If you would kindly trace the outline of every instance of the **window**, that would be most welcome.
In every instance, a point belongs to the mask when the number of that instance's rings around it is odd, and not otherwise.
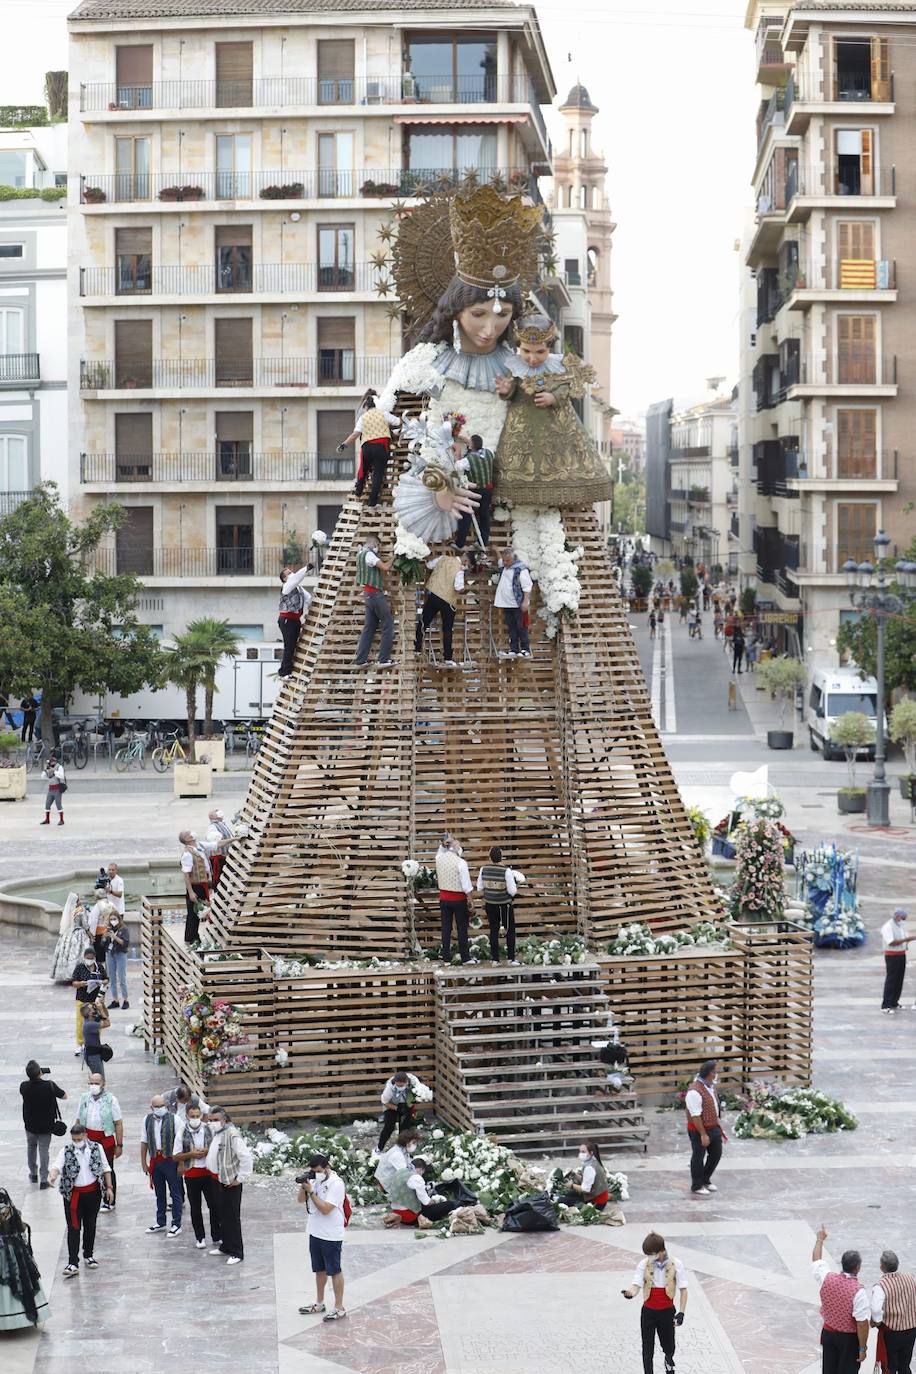
[[[253,43],[249,42],[228,42],[215,44],[216,97],[215,101],[216,107],[250,107],[253,102]]]
[[[116,572],[145,576],[154,575],[153,507],[127,507],[124,521],[116,532]]]
[[[343,456],[336,453],[336,445],[353,430],[352,410],[318,410],[316,415],[317,435],[317,474],[319,480],[348,480],[352,478],[354,470],[354,461],[352,450],[347,450]]]
[[[259,641],[264,639],[264,629],[263,624],[229,624],[227,628],[227,632],[232,635],[243,641]]]
[[[254,571],[253,538],[253,508],[249,506],[216,507],[216,537],[217,573],[226,575],[250,573]]]
[[[118,228],[115,232],[116,294],[132,294],[149,293],[152,289],[151,273],[152,269],[152,227]]]
[[[355,230],[352,225],[318,226],[318,290],[352,290],[354,285],[354,252]]]
[[[149,480],[151,473],[153,446],[152,413],[115,413],[115,437],[116,477],[117,481]]]
[[[152,387],[153,382],[152,335],[152,320],[116,320],[115,325],[115,387],[119,389],[144,388]]]
[[[351,196],[353,191],[354,134],[350,133],[319,133],[318,140],[319,184],[317,193],[322,197]]]
[[[21,355],[25,350],[25,315],[23,309],[16,307],[0,307],[0,355]]]
[[[7,259],[22,259],[24,256],[24,244],[0,243],[0,260]]]
[[[872,560],[874,555],[873,544],[876,531],[876,505],[872,503],[852,502],[848,503],[840,502],[837,505],[837,558],[836,567],[839,572],[845,561],[851,558],[858,563]]]
[[[117,137],[115,141],[116,180],[115,199],[120,201],[150,200],[150,140],[146,137]]]
[[[582,326],[570,325],[565,325],[563,337],[565,346],[573,350],[580,358],[584,358],[584,330]]]
[[[217,386],[251,386],[253,382],[252,318],[225,319],[219,318],[214,321],[215,365],[215,381]]]
[[[837,448],[836,477],[854,479],[875,477],[877,455],[876,450],[877,410],[852,408],[837,410]]]
[[[30,489],[29,470],[28,439],[25,435],[9,434],[0,434],[0,492],[26,491]]]
[[[588,188],[583,185],[579,187],[579,209],[588,209]]]
[[[587,129],[580,129],[580,157],[585,159],[588,155],[588,133]]]
[[[833,99],[839,101],[888,101],[892,98],[888,42],[885,38],[851,40],[834,39]]]
[[[353,317],[325,317],[317,320],[318,349],[318,384],[352,384],[355,379],[355,321]]]
[[[417,99],[431,103],[468,103],[491,102],[496,99],[497,44],[495,35],[481,34],[454,38],[438,35],[419,35],[408,40],[407,61],[416,83]]]
[[[856,289],[874,289],[877,283],[877,272],[875,244],[876,234],[874,221],[848,221],[837,224],[837,249],[838,269],[836,275],[836,285],[841,288]]]
[[[248,479],[252,478],[253,412],[215,412],[216,449],[216,480],[229,480]]]
[[[873,131],[869,129],[855,130],[836,130],[835,194],[846,196],[874,195],[873,152]]]
[[[578,258],[568,258],[564,260],[564,270],[567,283],[571,285],[581,285],[580,265]]]
[[[1,150],[0,155],[0,185],[8,185],[14,187],[23,188],[31,184],[31,170],[33,166],[32,154],[24,151]]]
[[[227,199],[249,198],[251,194],[252,140],[250,134],[216,135],[216,197]]]
[[[876,320],[875,316],[855,315],[837,315],[838,373],[837,379],[840,384],[874,384],[876,380]]]
[[[317,509],[316,527],[332,538],[337,520],[343,508],[342,505],[329,504],[325,505],[318,504]]]
[[[354,99],[354,80],[355,44],[353,40],[317,40],[318,88],[318,104],[352,104]]]
[[[252,292],[252,225],[247,225],[233,226],[217,226],[215,230],[216,272],[216,291],[221,292]]]
[[[153,49],[151,43],[116,47],[116,68],[117,104],[120,109],[136,109],[152,107]]]
[[[411,129],[407,135],[407,166],[410,171],[435,171],[449,175],[462,176],[472,170],[485,173],[495,170],[497,162],[497,132],[490,126],[457,125],[453,126],[439,126],[434,133],[424,129]]]

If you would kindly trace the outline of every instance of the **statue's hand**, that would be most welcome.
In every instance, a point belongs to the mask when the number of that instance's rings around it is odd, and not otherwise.
[[[457,516],[474,513],[480,501],[479,496],[469,489],[465,488],[455,491],[446,487],[436,492],[435,497],[436,504],[439,509]]]
[[[509,394],[512,386],[512,377],[501,375],[496,377],[494,383],[497,393],[501,396],[505,396]]]

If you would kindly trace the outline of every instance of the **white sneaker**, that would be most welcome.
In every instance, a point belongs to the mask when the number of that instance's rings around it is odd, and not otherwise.
[[[239,1264],[243,1262],[241,1257],[235,1256],[229,1256],[226,1261],[226,1265],[235,1265]]]
[[[168,1231],[168,1236],[173,1237],[181,1234],[181,1229],[182,1229],[180,1225],[172,1225]]]
[[[200,1249],[206,1248],[207,1242],[203,1239],[195,1241],[195,1248]]]
[[[521,650],[518,656],[525,659],[532,659],[532,654],[530,650]]]
[[[386,669],[391,668],[395,666],[394,660],[385,660],[377,662],[377,668],[382,669]]]
[[[442,667],[448,669],[457,669],[458,665],[456,661],[452,659],[444,661]]]
[[[79,1271],[78,1265],[74,1265],[68,1264],[63,1270],[63,1276],[66,1280],[77,1275]]]
[[[209,1250],[209,1255],[219,1255],[224,1254],[220,1246],[216,1246],[216,1247]]]
[[[691,1190],[691,1196],[711,1196],[709,1188],[704,1186],[699,1189]]]
[[[165,1228],[164,1224],[155,1224],[148,1227],[146,1233],[151,1234],[164,1230]]]
[[[717,1187],[718,1186],[708,1181],[705,1186],[708,1192],[714,1192],[718,1191]]]

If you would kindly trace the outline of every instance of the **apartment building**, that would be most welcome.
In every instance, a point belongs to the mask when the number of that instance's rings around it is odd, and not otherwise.
[[[756,76],[760,96],[754,181],[757,214],[745,262],[756,281],[756,328],[743,331],[742,383],[753,391],[753,413],[741,459],[743,476],[756,485],[754,542],[759,600],[782,619],[788,645],[796,633],[810,666],[834,664],[836,631],[848,615],[843,562],[871,558],[874,533],[881,527],[891,536],[891,551],[902,552],[912,540],[916,469],[908,444],[916,419],[916,406],[905,384],[916,355],[916,242],[911,196],[916,180],[916,161],[911,132],[916,103],[916,10],[910,5],[843,3],[764,4],[751,2],[746,21],[756,32]]]
[[[655,475],[661,477],[661,488],[666,509],[660,523],[658,509],[649,528],[655,552],[732,572],[738,567],[730,535],[732,517],[737,508],[737,487],[730,454],[736,443],[737,413],[733,397],[716,396],[697,404],[681,407],[662,402],[668,432],[660,447],[655,424],[652,445],[647,454],[647,471],[650,461]]]
[[[610,436],[613,452],[623,454],[630,470],[634,473],[641,473],[645,467],[646,436],[644,420],[635,420],[617,417],[611,430]]]
[[[401,322],[385,299],[380,230],[419,183],[456,181],[469,172],[539,198],[537,177],[549,171],[551,150],[541,109],[556,93],[535,13],[531,7],[471,0],[340,1],[82,0],[71,18],[71,192],[70,219],[71,475],[82,509],[115,494],[129,516],[105,557],[111,567],[137,572],[148,589],[143,616],[169,636],[201,613],[226,617],[245,640],[275,639],[275,580],[283,560],[303,558],[316,528],[330,533],[354,473],[353,451],[336,454],[365,388],[382,384],[402,351]]]
[[[59,124],[0,129],[0,516],[13,511],[39,481],[54,480],[67,498],[67,235],[66,208],[67,126]]]

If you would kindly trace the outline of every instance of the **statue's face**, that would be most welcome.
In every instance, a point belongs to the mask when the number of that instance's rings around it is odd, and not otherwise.
[[[462,350],[471,353],[487,353],[493,351],[508,328],[512,317],[511,307],[503,301],[501,313],[496,314],[493,308],[494,301],[485,300],[467,307],[458,313],[457,319],[461,336]]]

